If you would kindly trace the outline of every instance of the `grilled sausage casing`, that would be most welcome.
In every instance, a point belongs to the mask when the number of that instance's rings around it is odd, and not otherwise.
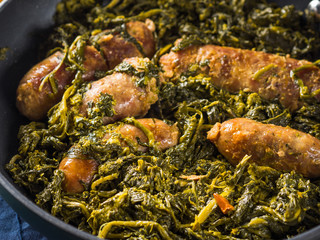
[[[42,79],[49,74],[56,68],[58,67],[62,60],[63,56],[63,52],[57,52],[47,58],[36,65],[22,78],[17,89],[17,95],[16,104],[19,111],[25,116],[31,120],[39,120],[43,118],[46,114],[49,109],[60,100],[65,90],[65,86],[69,84],[74,74],[66,70],[66,67],[64,63],[58,68],[53,77],[59,80],[57,83],[57,93],[53,94],[53,92],[49,82],[45,82],[41,91],[40,87]]]
[[[116,72],[99,80],[92,82],[89,89],[84,93],[83,101],[80,107],[80,112],[83,116],[87,116],[87,111],[89,104],[98,102],[101,94],[108,94],[112,96],[115,103],[113,107],[115,114],[111,117],[104,117],[103,122],[107,124],[120,120],[126,117],[142,117],[146,115],[151,105],[155,103],[158,99],[158,90],[156,80],[155,78],[151,78],[148,82],[146,86],[142,87],[137,86],[136,77],[126,73]],[[147,58],[131,58],[123,60],[126,62],[135,67],[139,71],[144,68],[143,63],[151,61]]]
[[[154,27],[154,23],[150,20],[147,19],[145,23],[138,21],[133,21],[126,23],[126,29],[129,35],[134,38],[141,47],[140,50],[134,43],[124,39],[121,35],[117,34],[106,34],[101,36],[97,42],[99,46],[108,65],[108,69],[112,69],[116,66],[121,63],[123,59],[127,58],[136,57],[146,57],[151,58],[155,52],[155,40],[153,35]]]
[[[167,124],[161,120],[152,118],[144,118],[140,119],[137,119],[137,121],[150,131],[153,134],[155,142],[157,143],[160,150],[164,150],[174,146],[178,143],[179,131],[177,125],[175,124],[171,126]],[[137,137],[141,143],[148,143],[148,138],[145,134],[140,128],[135,126],[131,124],[123,124],[112,130],[103,137],[106,139],[111,139],[115,136],[120,137],[116,135],[119,134],[123,140],[121,143],[122,146],[128,146],[127,142],[136,147],[136,150],[143,152],[147,152],[147,147],[138,144]]]
[[[163,74],[165,81],[171,81],[178,78],[192,67],[194,72],[194,65],[199,67],[196,73],[203,73],[211,77],[213,84],[218,87],[233,92],[238,92],[242,90],[258,93],[262,97],[267,100],[273,100],[278,99],[282,105],[292,111],[294,111],[303,105],[300,99],[299,87],[292,78],[292,71],[302,66],[310,66],[296,73],[297,77],[301,78],[305,86],[312,92],[320,88],[320,70],[309,62],[304,60],[298,60],[291,58],[263,52],[210,45],[192,46],[176,52],[171,52],[161,57],[159,62],[164,72]],[[320,100],[320,95],[316,95],[317,100]]]
[[[250,161],[257,163],[259,165],[269,166],[278,170],[289,171],[294,170],[306,177],[313,178],[320,177],[320,140],[310,135],[288,127],[283,127],[270,124],[264,124],[256,121],[243,118],[236,118],[221,123],[216,123],[212,129],[208,133],[208,139],[215,144],[219,151],[231,164],[235,165],[239,163],[245,155],[251,156]]]
[[[59,166],[59,170],[63,171],[65,177],[62,183],[62,187],[65,192],[72,193],[82,193],[85,189],[84,185],[90,184],[92,179],[94,175],[98,169],[98,163],[94,159],[86,158],[76,158],[67,156],[61,161]]]

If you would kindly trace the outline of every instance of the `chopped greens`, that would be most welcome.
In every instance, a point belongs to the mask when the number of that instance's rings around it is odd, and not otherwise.
[[[278,7],[263,0],[207,0],[199,1],[177,0],[114,0],[110,1],[94,0],[87,1],[63,0],[57,7],[55,29],[43,47],[49,49],[62,49],[66,52],[64,62],[76,73],[73,81],[64,94],[63,99],[48,112],[48,123],[33,122],[21,127],[18,136],[20,146],[17,153],[6,166],[16,183],[26,188],[37,205],[64,221],[101,238],[160,239],[278,239],[294,236],[320,224],[320,187],[318,179],[309,180],[294,172],[283,173],[271,168],[248,163],[248,155],[234,168],[206,138],[206,133],[215,123],[238,117],[250,118],[262,122],[291,127],[310,134],[320,139],[320,105],[309,98],[310,94],[296,76],[296,80],[307,103],[296,112],[290,112],[275,101],[266,101],[257,94],[244,91],[232,93],[216,88],[206,76],[193,74],[198,66],[194,66],[175,82],[160,83],[157,62],[160,56],[171,49],[177,51],[191,45],[208,43],[269,52],[314,61],[319,58],[320,46],[319,22],[311,13],[298,11],[292,6]],[[80,116],[79,111],[83,95],[91,83],[83,83],[81,76],[83,69],[83,47],[90,35],[94,36],[103,30],[117,28],[123,38],[129,38],[122,24],[132,20],[143,20],[147,18],[153,20],[156,27],[157,52],[151,62],[138,72],[129,64],[123,63],[107,73],[101,73],[101,77],[114,72],[125,72],[135,76],[137,86],[143,88],[152,77],[157,78],[159,87],[159,101],[152,106],[147,116],[162,119],[169,123],[176,123],[181,133],[179,143],[163,152],[158,150],[152,133],[132,117],[113,124],[103,125],[103,116],[113,116],[114,101],[111,95],[101,94],[97,103],[89,103],[88,117]],[[61,190],[65,174],[57,168],[64,157],[80,155],[92,156],[100,165],[91,182],[82,193],[70,194]],[[128,144],[124,147],[116,133],[108,142],[103,139],[104,133],[109,132],[125,123],[133,124],[142,130],[148,138],[147,152],[140,152]],[[256,80],[276,66],[271,64],[253,74]],[[55,80],[50,75],[43,81],[49,81],[54,91]],[[181,38],[179,44],[172,48],[174,41]],[[318,62],[306,67],[319,67]],[[297,76],[298,68],[292,75]]]
[[[6,58],[7,53],[9,49],[10,48],[2,47],[4,48],[0,48],[0,61],[4,61]]]

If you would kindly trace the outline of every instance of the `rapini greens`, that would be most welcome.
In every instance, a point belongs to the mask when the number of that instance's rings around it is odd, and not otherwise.
[[[18,152],[7,165],[15,181],[26,188],[35,202],[41,207],[55,216],[83,230],[103,238],[164,239],[277,239],[293,236],[320,224],[320,193],[318,180],[310,181],[295,173],[282,173],[270,168],[247,163],[250,156],[245,157],[236,168],[232,167],[206,138],[206,133],[214,123],[237,117],[250,118],[261,122],[296,128],[320,139],[320,105],[314,102],[312,96],[305,99],[306,105],[292,114],[277,102],[266,102],[258,94],[241,91],[236,94],[217,89],[206,76],[193,74],[192,70],[173,83],[159,84],[159,100],[148,113],[148,117],[163,119],[169,123],[177,122],[181,135],[178,145],[162,152],[157,149],[152,134],[147,134],[149,140],[147,153],[136,152],[131,146],[121,147],[120,140],[105,144],[100,141],[103,134],[124,123],[132,123],[149,133],[132,118],[104,126],[102,117],[113,115],[113,99],[107,94],[100,95],[99,102],[89,108],[88,117],[79,115],[79,106],[88,84],[81,80],[83,41],[93,32],[116,27],[124,37],[128,37],[123,23],[132,20],[152,19],[156,25],[157,53],[141,72],[136,72],[130,65],[121,64],[111,72],[125,72],[138,78],[137,84],[142,87],[152,77],[158,78],[159,69],[157,63],[159,56],[169,50],[178,38],[184,39],[172,50],[177,50],[193,44],[209,43],[289,55],[299,59],[304,58],[315,61],[320,50],[319,23],[312,14],[299,12],[292,6],[279,8],[262,0],[225,0],[219,1],[157,0],[114,0],[107,4],[102,1],[83,1],[65,0],[58,5],[56,16],[57,24],[45,47],[65,49],[65,59],[73,70],[78,71],[72,84],[66,91],[60,103],[50,110],[48,123],[33,122],[20,128],[19,135],[20,145]],[[82,194],[67,194],[60,188],[65,175],[58,168],[60,162],[66,154],[77,154],[78,151],[99,161],[99,169],[93,180]],[[234,209],[225,214],[217,207],[214,192],[229,200]],[[54,90],[54,79],[47,78]],[[101,77],[111,73],[100,72]]]

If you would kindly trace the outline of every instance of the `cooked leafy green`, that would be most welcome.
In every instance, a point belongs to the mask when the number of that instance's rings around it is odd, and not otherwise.
[[[140,71],[136,71],[130,64],[122,63],[109,72],[101,73],[101,77],[114,72],[125,72],[137,77],[137,86],[144,87],[150,78],[154,77],[159,80],[158,57],[170,49],[176,51],[191,45],[211,43],[219,45],[259,50],[313,60],[319,57],[320,45],[319,21],[310,13],[303,13],[290,6],[280,8],[263,0],[223,0],[219,1],[157,0],[133,0],[91,1],[64,0],[58,5],[55,18],[57,25],[45,46],[49,49],[58,47],[69,53],[64,62],[76,72],[74,80],[65,93],[61,101],[48,112],[48,123],[32,122],[20,128],[18,138],[21,143],[17,153],[6,166],[16,182],[27,189],[32,199],[42,208],[68,223],[102,238],[161,239],[280,239],[293,236],[320,224],[320,192],[318,179],[309,180],[294,172],[283,173],[271,168],[248,163],[250,156],[246,157],[234,168],[206,138],[206,133],[215,123],[238,117],[250,118],[262,122],[291,127],[308,133],[320,139],[320,106],[311,98],[306,98],[306,104],[296,112],[290,112],[275,101],[266,101],[257,94],[244,91],[232,93],[216,88],[205,75],[196,75],[191,70],[176,81],[159,84],[159,101],[152,106],[147,116],[162,119],[169,123],[177,123],[180,133],[179,143],[161,153],[154,144],[153,136],[133,118],[127,118],[113,124],[103,125],[103,116],[112,116],[114,102],[111,95],[101,94],[97,103],[89,103],[88,116],[78,114],[83,94],[90,83],[82,83],[83,44],[93,32],[116,27],[123,30],[122,37],[127,37],[123,25],[126,21],[152,19],[156,25],[157,55]],[[67,156],[80,155],[91,156],[99,163],[99,167],[91,182],[82,193],[73,194],[62,191],[64,173],[58,168],[62,159]],[[111,142],[103,140],[104,134],[126,123],[133,124],[145,131],[148,138],[147,152],[140,152],[131,147],[121,145],[121,139],[115,134]],[[218,193],[229,201],[235,209],[224,215],[216,203],[213,193]],[[256,78],[273,67],[271,64],[256,74]],[[180,38],[181,42],[172,49],[174,41]]]
[[[142,20],[149,18],[155,22],[158,42],[160,48],[173,43],[177,38],[181,37],[185,40],[179,44],[178,48],[182,48],[192,44],[212,43],[218,45],[260,50],[274,53],[289,54],[295,58],[305,58],[316,61],[320,49],[319,30],[319,23],[315,15],[298,11],[292,5],[281,8],[264,0],[206,0],[202,1],[156,0],[128,0],[124,1],[116,0],[112,1],[108,4],[100,0],[84,1],[64,0],[59,5],[56,17],[57,22],[62,25],[58,27],[53,37],[55,42],[68,39],[72,42],[76,35],[83,34],[84,30],[109,29],[129,20]],[[99,6],[93,7],[96,3]]]
[[[0,61],[2,61],[6,59],[7,51],[8,53],[9,48],[3,47],[4,48],[0,48]]]

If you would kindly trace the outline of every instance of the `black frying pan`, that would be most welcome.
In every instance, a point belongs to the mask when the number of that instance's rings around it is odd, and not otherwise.
[[[4,0],[0,5],[0,47],[9,47],[6,60],[0,62],[0,150],[0,195],[9,203],[11,207],[37,230],[50,239],[87,239],[97,240],[98,238],[90,234],[81,231],[63,222],[41,209],[29,199],[26,192],[13,183],[12,179],[5,170],[4,166],[15,153],[18,146],[17,141],[17,135],[19,126],[28,122],[20,115],[15,107],[15,93],[18,83],[22,77],[34,64],[38,62],[37,54],[39,45],[52,25],[52,16],[55,10],[55,5],[60,0]],[[320,226],[317,227],[292,239],[315,240],[320,238]],[[298,9],[305,9],[309,1],[307,0],[272,0],[283,5],[291,3],[295,4]]]

